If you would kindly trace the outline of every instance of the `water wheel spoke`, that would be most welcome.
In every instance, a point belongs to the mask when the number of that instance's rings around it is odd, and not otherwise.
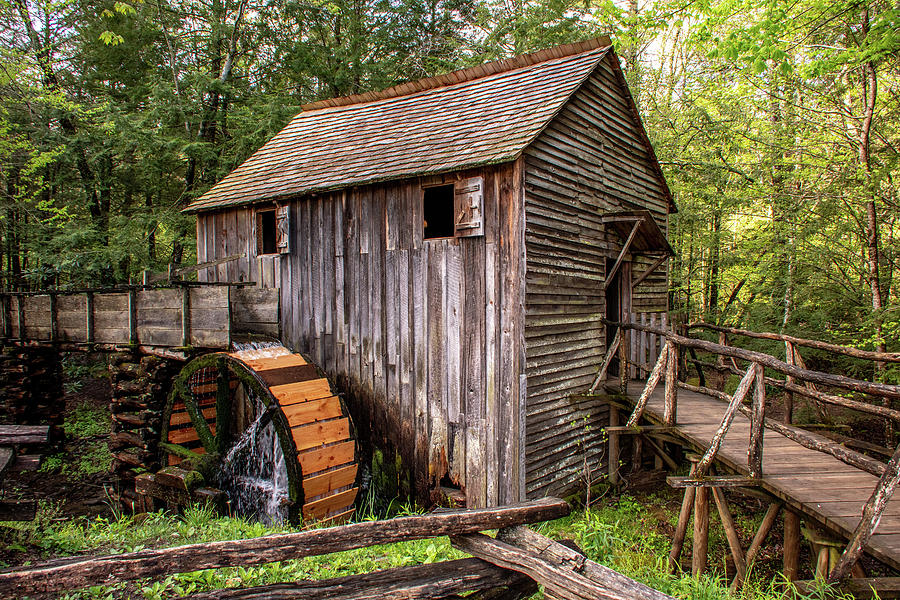
[[[231,438],[232,398],[230,383],[231,378],[224,355],[217,360],[216,395],[216,427],[215,442],[218,453],[224,454],[230,445]]]
[[[181,380],[176,380],[175,385],[177,394],[183,401],[187,412],[201,444],[208,454],[217,453],[218,449],[216,438],[211,429],[209,424],[203,415],[194,395],[187,386],[185,382]]]

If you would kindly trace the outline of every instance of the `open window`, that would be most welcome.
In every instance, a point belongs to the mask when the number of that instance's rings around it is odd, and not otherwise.
[[[457,181],[454,183],[423,188],[423,239],[436,239],[456,237],[469,237],[483,235],[483,180],[480,176]]]
[[[256,211],[257,253],[261,255],[285,253],[289,252],[289,234],[290,230],[289,217],[289,205],[281,205],[270,209],[260,209]]]

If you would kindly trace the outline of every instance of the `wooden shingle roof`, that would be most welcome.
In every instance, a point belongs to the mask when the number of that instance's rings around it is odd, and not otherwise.
[[[263,201],[283,199],[297,195],[414,176],[447,172],[513,160],[534,140],[609,51],[609,40],[602,38],[491,63],[437,77],[404,84],[379,92],[323,101],[309,105],[264,146],[186,209],[189,213]]]

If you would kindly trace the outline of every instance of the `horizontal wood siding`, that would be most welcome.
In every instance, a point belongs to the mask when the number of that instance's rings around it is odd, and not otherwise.
[[[422,240],[421,185],[441,182],[440,177],[353,188],[291,202],[291,254],[277,257],[274,285],[281,288],[282,341],[323,368],[346,396],[363,439],[395,447],[411,471],[419,497],[431,495],[445,478],[465,489],[469,507],[516,502],[524,497],[524,306],[524,219],[522,209],[522,161],[458,174],[458,178],[484,176],[485,236],[435,240]],[[255,243],[231,242],[246,221],[249,240],[255,240],[250,209],[233,210],[234,218],[201,213],[198,222],[198,261],[210,260],[244,248],[251,259],[230,273],[208,271],[206,277],[239,276],[254,279]],[[226,241],[223,245],[219,231],[224,227]]]
[[[570,398],[587,390],[605,353],[605,333],[600,319],[605,313],[604,283],[607,258],[616,258],[624,240],[601,224],[602,214],[616,210],[650,209],[662,230],[666,231],[668,201],[655,174],[620,85],[606,59],[525,153],[526,271],[526,485],[528,497],[566,493],[584,481],[586,464],[597,478],[605,458],[602,429],[609,421],[606,407]],[[666,310],[666,268],[661,268],[633,291],[632,310],[640,312]],[[631,257],[633,278],[639,277],[653,259]]]

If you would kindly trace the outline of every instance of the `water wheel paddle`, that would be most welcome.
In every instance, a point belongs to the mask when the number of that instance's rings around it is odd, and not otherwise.
[[[358,490],[355,433],[345,406],[316,367],[282,346],[204,355],[188,363],[174,380],[164,416],[161,440],[169,465],[177,464],[188,457],[217,472],[218,484],[230,495],[234,512],[273,521],[283,518],[296,522],[301,515],[304,520],[344,520],[351,517]]]

